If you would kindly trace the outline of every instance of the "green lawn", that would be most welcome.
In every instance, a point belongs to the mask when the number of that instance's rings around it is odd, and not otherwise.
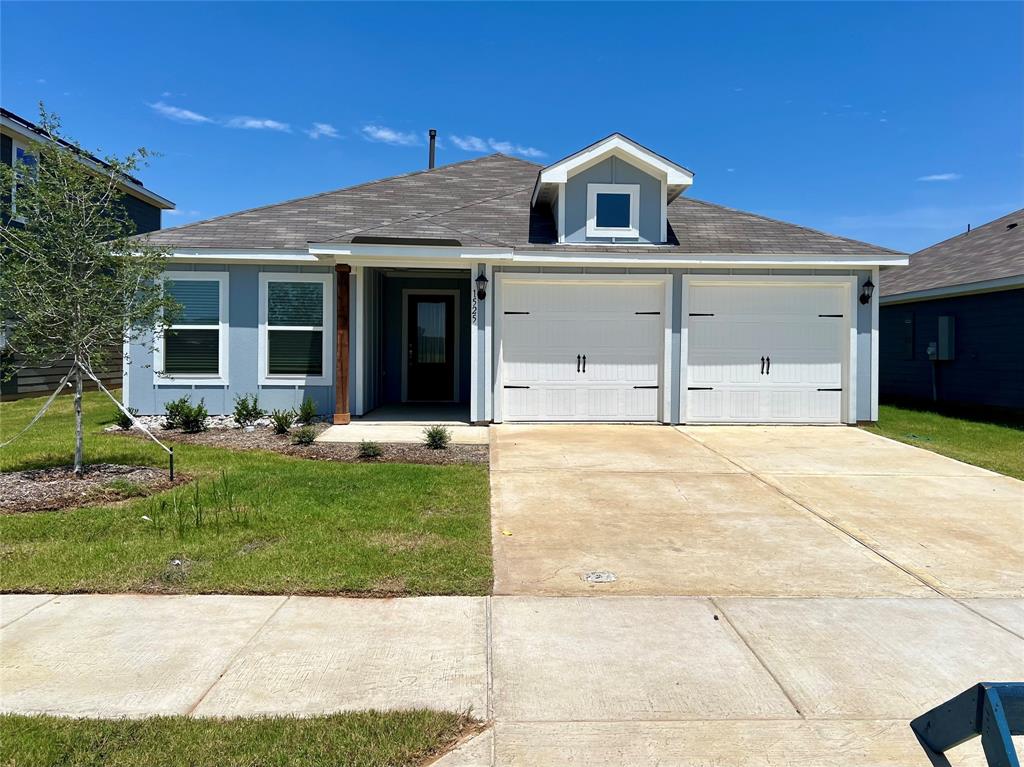
[[[307,460],[263,452],[243,452],[180,444],[175,446],[176,470],[199,479],[206,510],[203,526],[178,528],[176,516],[168,510],[159,514],[158,498],[169,500],[176,491],[183,510],[193,501],[189,485],[155,497],[109,506],[0,516],[0,591],[60,592],[303,593],[487,594],[492,581],[487,467],[463,465],[352,464]],[[0,471],[69,464],[73,443],[72,398],[63,396],[40,422],[11,445],[0,450]],[[113,405],[100,393],[86,394],[86,461],[166,466],[166,454],[151,442],[101,433],[112,419]],[[21,429],[39,408],[41,398],[0,404],[0,441]],[[223,472],[245,513],[213,515],[213,485]]]
[[[1020,479],[1024,479],[1024,427],[960,418],[927,411],[889,405],[881,405],[878,424],[864,428],[887,437],[933,451],[969,463]]]
[[[190,767],[398,767],[419,764],[457,740],[468,722],[457,714],[427,711],[376,712],[372,711],[306,718],[269,718],[222,720],[181,717],[161,717],[139,720],[104,720],[12,715],[0,715],[0,767],[152,767],[156,765],[179,765]]]

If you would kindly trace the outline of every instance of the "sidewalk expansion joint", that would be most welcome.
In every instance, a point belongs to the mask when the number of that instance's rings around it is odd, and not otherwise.
[[[230,656],[223,669],[216,678],[202,693],[192,706],[185,712],[184,716],[191,716],[213,689],[233,666],[235,662],[247,648],[251,646],[262,631],[290,599],[291,595],[287,595],[271,613],[257,628],[249,639],[245,642]]]

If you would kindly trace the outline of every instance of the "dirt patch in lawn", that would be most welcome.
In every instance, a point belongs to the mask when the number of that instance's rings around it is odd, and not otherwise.
[[[177,476],[174,482],[169,481],[167,470],[149,467],[112,464],[94,464],[86,466],[83,478],[75,478],[72,466],[65,466],[0,473],[0,514],[57,510],[110,503],[160,492],[188,480],[183,476]]]
[[[451,444],[447,449],[435,450],[414,443],[379,443],[383,454],[376,458],[360,458],[358,443],[343,443],[317,442],[307,445],[292,445],[292,435],[276,435],[271,428],[257,428],[250,432],[239,428],[218,428],[194,434],[171,430],[157,431],[160,440],[166,441],[223,448],[233,450],[264,450],[307,459],[359,463],[465,464],[486,464],[488,460],[488,445]],[[142,433],[135,429],[109,433],[115,435],[146,439]],[[328,424],[314,424],[311,428],[318,434],[328,428]]]

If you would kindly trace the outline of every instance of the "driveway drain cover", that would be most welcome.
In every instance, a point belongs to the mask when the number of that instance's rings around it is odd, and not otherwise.
[[[608,583],[616,581],[617,579],[616,575],[612,572],[608,571],[592,571],[587,573],[583,576],[583,580],[590,583]]]

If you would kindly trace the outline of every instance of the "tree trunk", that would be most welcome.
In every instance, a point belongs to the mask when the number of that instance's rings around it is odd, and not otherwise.
[[[75,418],[75,439],[74,472],[76,477],[81,478],[84,473],[84,434],[82,408],[83,380],[82,370],[76,361],[74,402]]]

